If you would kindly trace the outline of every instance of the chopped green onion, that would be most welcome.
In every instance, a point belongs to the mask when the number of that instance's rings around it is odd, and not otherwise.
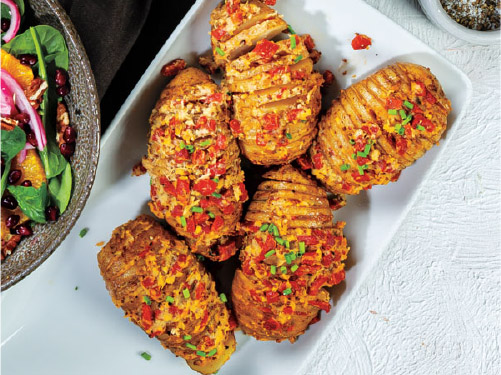
[[[205,261],[205,257],[203,255],[197,254],[196,255],[197,259],[200,261]]]
[[[209,217],[213,219],[215,218],[215,214],[211,212],[208,212]]]
[[[402,121],[402,125],[406,125],[408,123],[412,120],[412,115],[409,115],[406,119]]]
[[[290,252],[292,253],[289,253],[291,259],[294,260],[296,259],[296,254],[294,252]]]
[[[285,242],[284,240],[279,237],[276,237],[275,240],[278,244],[283,246]]]
[[[358,156],[354,153],[351,155],[352,159],[356,159],[357,157]]]
[[[292,139],[292,135],[290,133],[286,133],[287,140],[288,138],[289,140]]]
[[[186,227],[187,223],[186,222],[186,218],[183,216],[180,217],[181,225],[184,227]]]
[[[233,93],[229,91],[227,91],[226,94],[227,95],[231,96],[232,94],[233,96]]]
[[[271,266],[271,272],[270,270],[271,274],[275,275],[276,273],[276,266],[274,265]]]
[[[361,166],[357,166],[359,174],[360,175],[364,175],[364,172],[362,167]]]
[[[80,238],[83,238],[87,233],[89,229],[87,228],[83,228],[80,232],[79,234]]]
[[[259,229],[260,231],[264,232],[268,230],[269,224],[265,224],[267,223],[264,224],[263,223]]]
[[[304,254],[305,253],[306,245],[305,247],[305,242],[301,242],[303,241],[299,242],[299,250],[300,254]]]
[[[397,113],[398,113],[396,109],[389,109],[388,112],[388,114],[393,115],[397,115]]]
[[[213,195],[211,196],[217,197],[215,198],[220,198],[223,196],[220,194],[215,192],[211,194]]]
[[[361,157],[365,157],[368,155],[363,152],[357,151],[357,156]]]
[[[361,166],[363,170],[364,170],[368,169],[368,165],[366,164],[365,164]]]
[[[290,33],[294,35],[295,34],[297,33],[292,29],[293,28],[289,25],[287,25],[287,27]]]
[[[364,149],[364,153],[367,155],[369,154],[371,147],[371,145],[370,144],[366,144]]]
[[[197,349],[196,354],[202,357],[206,357],[206,353],[202,351],[198,350]]]
[[[190,335],[184,335],[183,338],[185,341],[191,340],[192,336]]]
[[[291,35],[290,37],[291,49],[295,49],[296,47],[296,39],[294,35]]]
[[[187,148],[186,147],[186,146],[184,142],[185,141],[180,141],[179,145],[181,149]]]
[[[287,268],[285,266],[281,266],[280,269],[280,270],[282,274],[286,274],[287,272]]]
[[[219,183],[219,179],[217,178],[212,179],[214,182]]]
[[[292,272],[294,272],[300,267],[296,264],[292,266],[291,269]]]
[[[340,169],[343,171],[345,171],[349,169],[350,169],[350,165],[348,164],[344,164],[342,165],[341,165]]]
[[[292,262],[292,258],[291,260],[290,254],[285,254],[285,258],[288,265],[290,265]]]
[[[187,347],[193,350],[197,350],[197,347],[195,345],[188,343],[186,343],[186,347]]]
[[[273,255],[274,253],[275,255],[275,250],[272,250],[268,251],[265,255],[266,259],[267,258]]]
[[[218,47],[215,48],[215,49],[217,53],[221,56],[225,56],[225,52],[221,49]]]
[[[151,355],[150,354],[146,352],[143,352],[139,355],[141,355],[141,357],[148,361],[151,359]]]
[[[188,289],[186,288],[185,288],[182,293],[183,293],[183,295],[186,299],[190,298],[190,293]]]
[[[417,125],[417,127],[416,128],[421,131],[424,131],[425,129],[426,128],[421,125]]]
[[[196,206],[195,206],[191,208],[191,211],[197,213],[201,213],[203,212],[203,208]]]
[[[195,152],[194,151],[194,146],[192,145],[186,145],[185,148],[191,153]]]
[[[273,231],[273,235],[276,237],[278,237],[280,234],[277,226],[275,225],[274,224],[272,231]]]
[[[355,144],[355,141],[352,139],[351,140],[350,138],[349,143],[353,145]]]
[[[208,355],[209,357],[215,355],[217,352],[217,348],[215,348],[213,349],[207,353],[207,357]]]
[[[407,100],[403,103],[407,108],[412,109],[413,109],[414,105],[408,101]]]
[[[221,301],[225,303],[228,302],[226,295],[223,293],[221,293],[219,297],[220,297]]]
[[[399,129],[398,134],[400,135],[404,135],[405,131],[405,127],[404,129],[403,127]]]
[[[294,59],[294,63],[297,63],[303,59],[303,57],[304,56],[300,55],[298,56]]]
[[[174,298],[171,296],[167,296],[165,300],[170,303],[174,303]]]
[[[394,126],[396,127],[394,127],[397,132],[402,128],[402,125],[403,124],[399,123]]]
[[[147,296],[143,296],[143,300],[147,305],[151,305],[151,299]]]
[[[407,115],[405,111],[406,110],[401,110],[403,109],[399,110],[399,114],[403,121],[407,116]]]
[[[283,291],[283,295],[286,295],[284,296],[291,294],[292,292],[291,288],[288,288]]]
[[[199,144],[200,147],[204,147],[209,145],[211,144],[211,140],[207,140],[202,142]]]
[[[290,242],[287,240],[285,240],[285,246],[288,250],[290,247]]]

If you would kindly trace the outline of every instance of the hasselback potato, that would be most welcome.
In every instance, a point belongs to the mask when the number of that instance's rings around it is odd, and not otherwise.
[[[289,165],[265,174],[265,181],[260,184],[247,212],[243,225],[245,233],[244,246],[240,253],[241,269],[236,271],[232,287],[232,300],[239,325],[244,332],[260,340],[273,340],[280,341],[287,339],[294,343],[298,335],[303,334],[308,326],[316,321],[320,310],[330,311],[330,294],[325,288],[340,283],[344,278],[344,263],[349,249],[342,233],[345,222],[333,223],[333,216],[328,203],[326,192],[320,188],[310,179]]]
[[[238,146],[228,126],[229,120],[226,95],[222,93],[208,75],[195,68],[189,68],[180,72],[165,88],[150,117],[151,128],[149,137],[148,154],[143,160],[143,164],[151,177],[151,197],[150,208],[157,217],[165,219],[179,234],[185,237],[192,251],[207,256],[213,260],[225,260],[236,252],[235,242],[231,238],[241,215],[243,202],[247,199],[247,192],[244,185],[244,175],[240,167],[239,151]]]
[[[419,65],[408,63],[397,63],[386,67],[341,92],[340,98],[334,100],[331,107],[319,123],[319,133],[310,150],[313,167],[312,172],[331,192],[355,194],[376,184],[386,184],[399,178],[400,172],[419,158],[439,140],[447,125],[447,117],[451,109],[450,102],[446,97],[439,82],[429,69]]]
[[[316,134],[316,124],[321,105],[320,89],[323,82],[322,76],[313,70],[314,61],[311,56],[314,46],[313,41],[309,35],[300,36],[292,32],[288,38],[276,42],[268,40],[287,28],[286,24],[275,11],[258,1],[241,2],[228,0],[225,5],[221,4],[211,14],[211,36],[214,58],[223,68],[225,74],[222,84],[232,96],[233,100],[234,123],[231,129],[238,139],[242,152],[252,163],[264,165],[286,164],[306,152]],[[244,40],[246,44],[242,47],[232,41]],[[319,55],[315,50],[315,60]]]
[[[169,349],[177,356],[183,357],[191,368],[203,374],[211,374],[217,371],[229,358],[235,349],[234,324],[230,324],[230,315],[225,305],[218,296],[212,278],[189,250],[185,243],[175,238],[149,216],[143,215],[115,229],[110,240],[101,250],[98,255],[98,261],[101,273],[114,304],[125,311],[125,316],[141,328],[151,337],[156,337],[164,347]]]

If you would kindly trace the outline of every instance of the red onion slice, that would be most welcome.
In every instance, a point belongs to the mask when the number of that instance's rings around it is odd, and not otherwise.
[[[9,29],[7,30],[2,38],[6,44],[7,43],[16,36],[19,29],[21,17],[17,6],[14,1],[10,0],[0,0],[2,4],[3,3],[9,8],[11,16],[10,25]]]
[[[5,87],[15,94],[15,103],[20,111],[28,114],[30,118],[30,125],[37,141],[37,146],[40,151],[44,150],[47,142],[44,127],[38,112],[33,108],[26,97],[22,88],[10,74],[5,70],[1,68],[1,87]]]
[[[11,116],[16,113],[17,113],[14,102],[13,97],[11,90],[7,87],[2,84],[0,90],[0,114],[3,116]]]

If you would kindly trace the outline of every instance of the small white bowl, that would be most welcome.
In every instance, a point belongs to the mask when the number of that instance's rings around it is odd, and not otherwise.
[[[486,45],[500,43],[501,39],[501,34],[500,30],[484,31],[473,30],[463,26],[451,18],[443,8],[439,0],[419,0],[422,8],[427,17],[435,24],[456,37],[464,40],[473,44],[477,44]]]

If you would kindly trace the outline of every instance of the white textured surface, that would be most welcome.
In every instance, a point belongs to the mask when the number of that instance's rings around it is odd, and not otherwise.
[[[416,2],[409,0],[366,0],[369,4],[388,16],[443,55],[467,74],[473,83],[473,97],[465,116],[459,124],[445,151],[434,165],[428,180],[421,187],[415,205],[394,238],[345,308],[336,312],[326,335],[318,345],[314,354],[298,373],[307,374],[499,374],[501,370],[500,354],[501,282],[501,192],[500,46],[475,46],[459,40],[435,27],[425,17]]]

